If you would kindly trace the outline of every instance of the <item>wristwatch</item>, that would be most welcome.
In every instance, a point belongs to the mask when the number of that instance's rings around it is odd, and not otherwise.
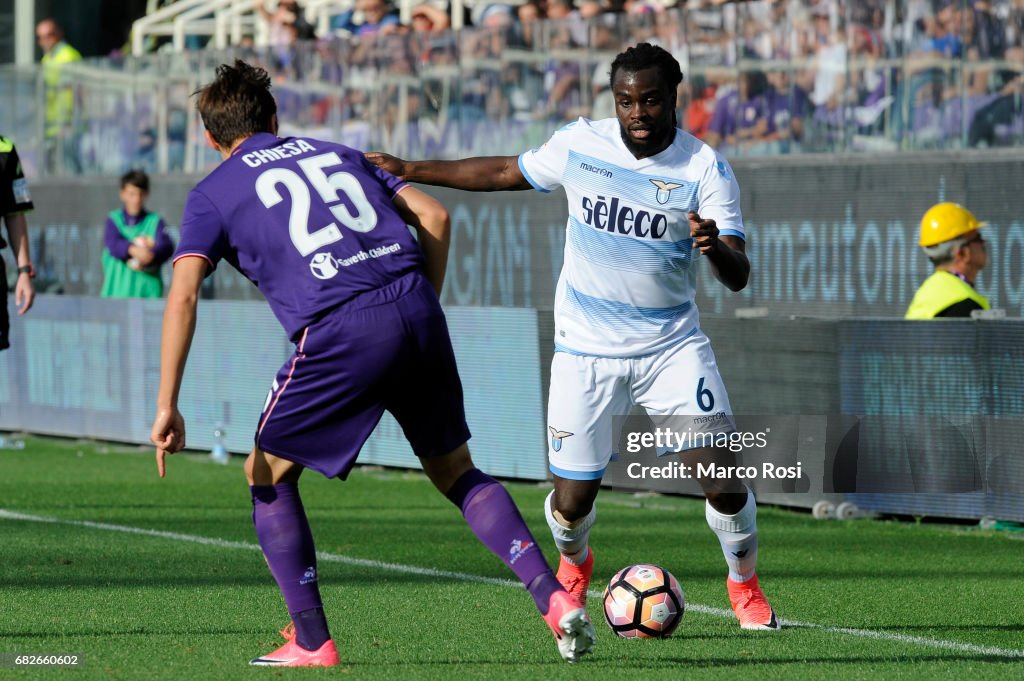
[[[17,269],[18,274],[28,274],[31,278],[35,278],[36,274],[34,268],[34,266],[30,264],[31,265],[19,266]]]

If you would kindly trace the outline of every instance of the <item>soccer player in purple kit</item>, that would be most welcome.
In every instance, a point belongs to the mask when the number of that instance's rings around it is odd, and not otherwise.
[[[245,469],[252,493],[254,525],[267,563],[284,596],[292,624],[283,631],[287,642],[273,653],[251,660],[254,665],[333,666],[340,661],[328,629],[317,579],[314,543],[296,483],[305,467],[345,480],[385,408],[396,417],[431,482],[461,510],[472,531],[522,580],[556,638],[561,656],[572,663],[592,648],[596,635],[584,609],[557,581],[506,489],[474,466],[468,449],[462,390],[440,301],[451,225],[442,204],[369,163],[358,150],[311,138],[277,138],[276,107],[266,72],[240,61],[218,67],[215,80],[199,90],[197,104],[209,141],[224,159],[187,197],[163,326],[158,410],[151,432],[160,477],[165,474],[165,456],[185,448],[185,424],[176,404],[194,327],[200,282],[224,259],[255,283],[295,345],[295,355],[281,368],[265,403]],[[419,242],[411,236],[407,223],[417,231]]]

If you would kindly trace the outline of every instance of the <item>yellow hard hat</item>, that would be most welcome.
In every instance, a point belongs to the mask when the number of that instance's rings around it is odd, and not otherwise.
[[[921,220],[919,246],[926,247],[936,245],[954,239],[984,226],[986,223],[978,221],[974,214],[962,206],[952,202],[944,202],[932,206],[924,215]]]

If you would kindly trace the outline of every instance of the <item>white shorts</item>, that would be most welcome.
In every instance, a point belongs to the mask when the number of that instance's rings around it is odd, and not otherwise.
[[[735,431],[731,407],[708,337],[698,331],[679,343],[652,355],[628,358],[611,358],[556,352],[552,361],[548,411],[549,469],[559,477],[580,480],[593,480],[602,478],[614,451],[613,416],[628,416],[633,405],[641,406],[657,425],[657,417],[685,418],[688,427],[694,433],[718,433]]]

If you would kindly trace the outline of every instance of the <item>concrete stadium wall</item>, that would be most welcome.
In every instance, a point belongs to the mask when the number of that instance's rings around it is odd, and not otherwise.
[[[814,156],[736,162],[753,271],[751,284],[741,294],[731,294],[712,279],[707,267],[701,267],[698,305],[704,315],[732,315],[736,308],[763,307],[769,316],[873,317],[902,316],[913,293],[931,268],[916,243],[920,215],[939,199],[962,202],[988,223],[990,263],[979,279],[979,289],[1010,316],[1019,317],[1024,309],[1024,226],[1018,187],[1024,186],[1024,149],[1002,151],[914,154],[882,157]],[[549,196],[533,192],[477,194],[429,188],[449,206],[454,220],[449,279],[443,302],[455,306],[550,307],[564,248],[566,208],[564,194]],[[37,208],[30,221],[37,262],[45,284],[72,294],[97,295],[101,282],[102,225],[108,212],[117,206],[117,179],[84,178],[33,183],[32,189]],[[187,192],[199,177],[155,177],[150,205],[172,224],[178,223]],[[260,298],[250,284],[228,268],[222,268],[211,282],[210,296],[234,299]]]

